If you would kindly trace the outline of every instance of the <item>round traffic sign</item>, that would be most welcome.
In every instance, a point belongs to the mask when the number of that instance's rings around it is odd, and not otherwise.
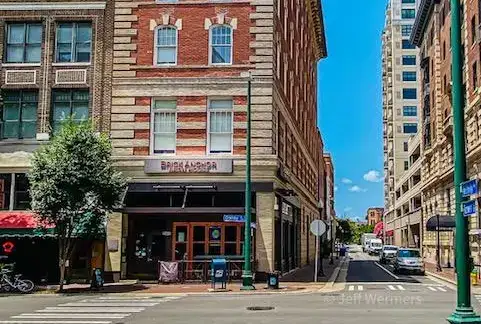
[[[325,222],[321,220],[313,220],[310,225],[310,232],[316,236],[322,236],[326,231],[327,227]]]

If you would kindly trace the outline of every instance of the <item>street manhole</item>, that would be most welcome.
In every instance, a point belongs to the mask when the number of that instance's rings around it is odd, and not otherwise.
[[[249,306],[251,307],[246,307],[247,310],[252,311],[268,311],[273,310],[276,308],[272,306]]]

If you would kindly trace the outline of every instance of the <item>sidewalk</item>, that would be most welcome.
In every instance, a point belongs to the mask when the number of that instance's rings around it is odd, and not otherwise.
[[[280,290],[269,290],[265,282],[255,283],[256,291],[240,291],[241,281],[232,282],[227,284],[227,290],[212,291],[211,283],[192,283],[162,284],[140,283],[134,280],[127,280],[116,283],[105,284],[103,288],[98,290],[91,290],[89,284],[72,284],[64,286],[64,294],[85,293],[109,293],[132,294],[148,294],[171,295],[193,295],[217,293],[254,294],[271,294],[294,293],[306,293],[319,290],[324,287],[334,271],[339,264],[340,259],[334,259],[334,264],[329,266],[329,260],[323,260],[324,276],[318,278],[319,282],[313,283],[314,269],[313,265],[309,265],[303,268],[294,270],[280,278]],[[58,285],[40,286],[37,293],[42,294],[56,293],[58,289]]]
[[[455,272],[454,268],[442,268],[442,272],[438,272],[436,269],[436,265],[431,263],[425,263],[425,268],[426,274],[455,286],[457,285],[456,273]],[[480,286],[481,281],[479,281],[478,285],[472,285],[471,283],[471,289],[473,294],[481,294],[481,284]]]

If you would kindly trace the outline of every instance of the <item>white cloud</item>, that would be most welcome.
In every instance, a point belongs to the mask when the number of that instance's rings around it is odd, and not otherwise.
[[[364,180],[368,181],[369,182],[381,182],[383,181],[383,177],[381,176],[380,172],[375,170],[372,170],[363,175]]]
[[[352,180],[347,178],[342,178],[341,181],[342,183],[347,184],[352,184]]]
[[[338,191],[338,187],[336,185],[334,188],[335,193],[336,192]]]
[[[356,185],[355,185],[351,187],[350,186],[349,191],[354,192],[365,192],[368,190],[363,188],[362,188]]]

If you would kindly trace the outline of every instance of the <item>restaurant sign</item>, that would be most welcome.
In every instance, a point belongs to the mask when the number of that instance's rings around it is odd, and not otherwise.
[[[232,173],[233,169],[233,161],[229,159],[155,159],[145,161],[144,172],[147,174],[170,173]]]

